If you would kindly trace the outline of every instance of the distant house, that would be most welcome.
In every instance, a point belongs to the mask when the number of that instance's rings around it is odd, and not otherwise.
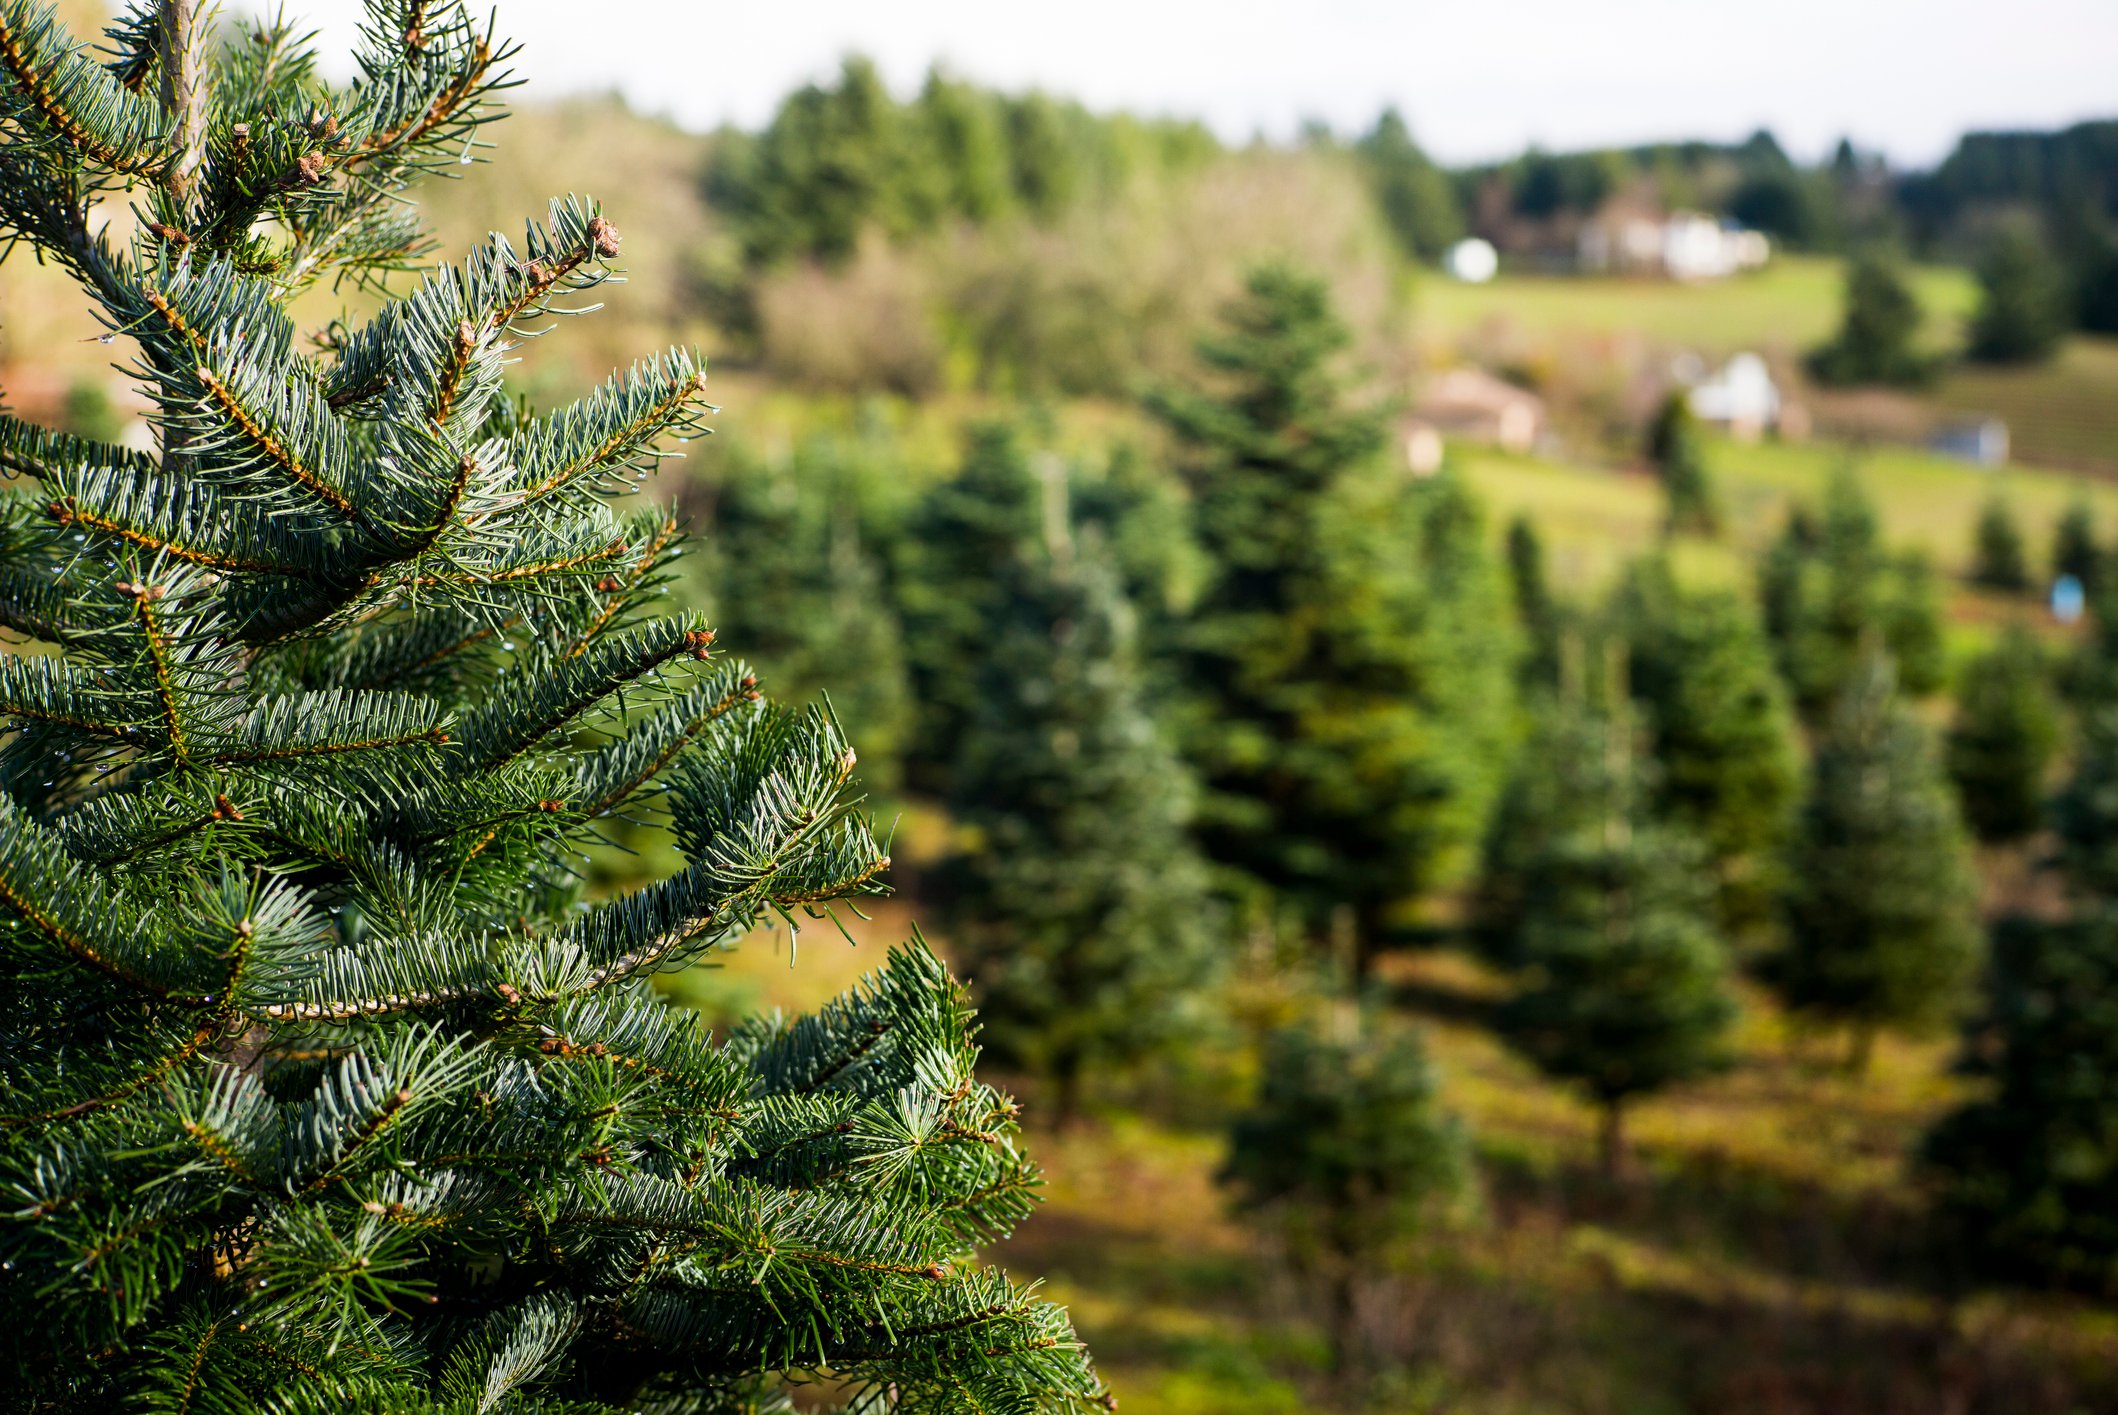
[[[1769,431],[1779,430],[1787,407],[1763,357],[1748,352],[1734,355],[1724,366],[1693,386],[1688,396],[1692,413],[1702,421],[1725,428],[1730,434],[1744,440],[1754,440]]]
[[[2007,424],[1999,418],[1989,417],[1943,425],[1929,437],[1929,448],[1939,454],[1989,469],[2004,467],[2010,459],[2010,434]]]
[[[1767,264],[1771,246],[1765,234],[1695,212],[1660,213],[1631,202],[1614,201],[1584,224],[1577,239],[1577,264],[1585,272],[1661,276],[1687,282],[1719,279]]]
[[[1439,468],[1443,439],[1455,439],[1500,447],[1511,452],[1528,452],[1538,443],[1545,429],[1544,402],[1532,393],[1475,368],[1451,369],[1425,380],[1402,427],[1402,444],[1408,465],[1414,472],[1424,476]]]

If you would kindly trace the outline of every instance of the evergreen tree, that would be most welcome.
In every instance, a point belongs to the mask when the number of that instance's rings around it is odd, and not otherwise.
[[[2075,499],[2055,527],[2052,554],[2052,573],[2054,579],[2071,576],[2081,587],[2087,600],[2094,601],[2104,589],[2105,551],[2097,540],[2094,512],[2085,499]]]
[[[1158,394],[1152,405],[1180,439],[1193,491],[1197,540],[1211,570],[1182,637],[1181,743],[1204,781],[1198,834],[1210,854],[1296,906],[1319,937],[1332,910],[1351,908],[1363,965],[1377,945],[1390,907],[1443,877],[1478,834],[1505,743],[1509,632],[1503,586],[1486,550],[1475,506],[1451,476],[1406,485],[1373,467],[1384,433],[1379,413],[1349,407],[1333,360],[1347,340],[1319,281],[1270,267],[1254,274],[1220,332],[1200,346],[1218,387]]]
[[[1871,650],[1838,704],[1815,753],[1809,790],[1790,857],[1786,944],[1766,972],[1791,1009],[1850,1029],[1849,1065],[1863,1068],[1874,1033],[1881,1027],[1917,1028],[1944,1019],[1958,1006],[1977,966],[1976,885],[1959,810],[1925,725],[1898,698],[1888,657]]]
[[[2118,916],[2100,906],[2067,923],[2019,918],[2003,920],[1995,930],[1984,1006],[1967,1033],[1961,1069],[1989,1084],[1990,1092],[1947,1116],[1927,1138],[1923,1166],[1938,1188],[1939,1205],[1979,1266],[2003,1277],[2070,1284],[2105,1293],[2118,1291]]]
[[[2080,893],[2095,899],[2118,899],[2118,707],[2102,701],[2084,705],[2080,715],[2078,737],[2071,774],[2053,802],[2052,824],[2060,840],[2060,858],[2067,879]]]
[[[0,1288],[14,1404],[50,1410],[750,1410],[785,1407],[784,1373],[826,1372],[860,1405],[959,1411],[1076,1407],[1100,1394],[1064,1316],[973,1255],[1027,1211],[1033,1175],[1013,1148],[1010,1102],[974,1080],[970,1016],[940,963],[915,943],[853,995],[804,1021],[756,1020],[722,1043],[655,997],[648,978],[762,923],[870,891],[886,862],[848,792],[854,754],[828,716],[770,708],[699,616],[654,613],[675,540],[664,511],[612,502],[706,413],[701,366],[681,351],[642,364],[570,408],[538,418],[502,397],[501,372],[525,332],[603,279],[621,241],[590,201],[558,201],[518,248],[499,236],[308,351],[285,309],[303,291],[404,266],[421,247],[398,191],[423,168],[456,163],[491,116],[507,52],[457,4],[373,0],[350,88],[327,86],[297,27],[266,20],[216,45],[189,3],[130,14],[107,69],[25,0],[0,2],[0,226],[79,280],[154,400],[159,448],[138,453],[0,418],[0,618],[51,651],[0,657],[0,957],[7,1019],[0,1143],[7,1281]],[[612,813],[650,810],[666,819],[688,860],[681,872],[618,898],[588,901],[569,865]],[[89,209],[128,183],[145,219],[128,234],[92,234]]]
[[[1220,1176],[1240,1209],[1267,1218],[1279,1228],[1298,1273],[1323,1290],[1321,1304],[1336,1371],[1350,1375],[1360,1364],[1359,1320],[1362,1291],[1384,1267],[1390,1252],[1432,1226],[1466,1189],[1470,1151],[1460,1123],[1439,1105],[1436,1079],[1417,1032],[1400,1029],[1356,1041],[1330,1037],[1312,1026],[1286,1029],[1274,1035],[1261,1058],[1259,1094],[1232,1124],[1228,1158]]]
[[[1967,823],[1979,840],[1998,843],[2019,840],[2038,830],[2044,813],[2044,781],[2060,739],[2060,723],[2041,646],[2028,631],[2016,626],[1968,668],[1959,686],[1956,718],[1947,740],[1946,765],[1959,793]]]
[[[1853,472],[1843,471],[1832,479],[1820,518],[1799,507],[1761,561],[1759,587],[1761,613],[1781,673],[1800,712],[1813,723],[1827,715],[1859,668],[1868,639],[1877,637],[1899,660],[1899,683],[1906,692],[1921,696],[1941,686],[1945,669],[1938,589],[1925,558],[1911,553],[1892,560],[1883,547],[1874,509]]]
[[[1919,302],[1895,265],[1872,252],[1853,260],[1847,268],[1841,325],[1833,340],[1811,352],[1806,363],[1811,374],[1821,383],[1841,386],[1866,384],[1919,385],[1933,377],[1934,361],[1919,353],[1916,342],[1923,315]]]
[[[1647,452],[1665,491],[1668,530],[1710,535],[1718,533],[1719,512],[1699,425],[1690,408],[1688,393],[1680,389],[1667,397],[1648,431]]]
[[[1554,597],[1547,578],[1543,544],[1533,520],[1519,513],[1509,524],[1505,547],[1506,565],[1517,621],[1525,639],[1518,678],[1521,682],[1551,688],[1557,686],[1561,646],[1570,614]]]
[[[1547,1075],[1579,1085],[1602,1110],[1601,1158],[1606,1176],[1616,1178],[1624,1167],[1623,1111],[1635,1099],[1718,1070],[1729,1061],[1728,1032],[1736,1014],[1726,952],[1714,929],[1712,892],[1701,849],[1690,836],[1654,823],[1644,809],[1645,791],[1628,742],[1628,713],[1584,714],[1579,705],[1562,704],[1553,711],[1576,720],[1546,730],[1556,743],[1605,758],[1602,764],[1563,764],[1551,755],[1526,758],[1521,772],[1548,774],[1554,784],[1517,800],[1538,799],[1548,817],[1524,819],[1531,844],[1509,934],[1488,947],[1518,970],[1518,987],[1495,1018],[1501,1035]]]
[[[817,701],[828,691],[832,713],[862,747],[864,781],[874,789],[890,793],[900,786],[913,713],[901,628],[893,609],[877,549],[882,513],[864,514],[864,502],[874,497],[859,452],[821,440],[803,448],[792,459],[769,462],[738,447],[722,460],[711,482],[710,509],[703,526],[711,609],[720,633],[755,650],[752,657],[784,701]]]
[[[2034,235],[2020,229],[2003,232],[1992,241],[1977,266],[1981,297],[1969,330],[1968,353],[1976,361],[2003,364],[2036,363],[2052,356],[2070,326],[2063,280],[2057,266]]]
[[[986,1054],[1052,1083],[1055,1120],[1063,1126],[1077,1113],[1083,1082],[1092,1072],[1141,1060],[1184,1035],[1217,962],[1204,871],[1188,840],[1189,782],[1143,708],[1128,605],[1098,554],[1080,555],[1062,538],[1050,550],[994,569],[1006,592],[978,667],[982,705],[968,726],[953,779],[952,813],[977,843],[945,864],[940,875],[955,954],[979,998]]]
[[[2003,593],[2018,594],[2027,590],[2031,582],[2024,540],[2009,503],[2003,497],[1993,496],[1986,501],[1976,525],[1972,577],[1975,584]]]
[[[1655,559],[1635,567],[1619,597],[1614,618],[1629,647],[1629,683],[1657,763],[1655,799],[1657,813],[1704,844],[1714,877],[1719,925],[1731,940],[1751,933],[1770,918],[1778,887],[1777,872],[1801,782],[1792,711],[1755,613],[1732,592],[1690,592],[1677,585],[1666,560]]]
[[[1395,108],[1385,108],[1373,129],[1359,140],[1357,151],[1366,163],[1383,216],[1405,254],[1412,259],[1431,262],[1439,259],[1464,234],[1464,220],[1453,185],[1414,140],[1404,119]]]

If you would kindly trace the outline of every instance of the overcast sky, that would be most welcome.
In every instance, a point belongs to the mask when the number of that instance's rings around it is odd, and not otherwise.
[[[1203,117],[1227,138],[1291,134],[1303,117],[1321,117],[1342,130],[1365,125],[1384,102],[1400,105],[1423,141],[1444,160],[1467,161],[1510,153],[1531,142],[1565,148],[1684,136],[1735,138],[1766,124],[1799,156],[1819,155],[1844,132],[1907,163],[1931,163],[1968,127],[2052,126],[2091,116],[2118,116],[2118,0],[1453,0],[1083,0],[1041,5],[965,0],[499,0],[501,29],[525,44],[518,70],[538,95],[618,87],[638,106],[697,127],[762,121],[789,87],[828,75],[847,51],[871,54],[895,86],[908,93],[936,58],[969,77],[1008,87],[1041,85],[1094,104]],[[287,0],[289,12],[321,19],[332,42],[348,42],[359,0]]]

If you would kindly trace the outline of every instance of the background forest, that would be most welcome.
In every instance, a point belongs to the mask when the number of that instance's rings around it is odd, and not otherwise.
[[[978,999],[986,1065],[1022,1095],[1046,1202],[995,1261],[1050,1281],[1128,1412],[2069,1412],[2118,1409],[2118,415],[2118,120],[2044,133],[1970,134],[1932,170],[1899,171],[1851,141],[1809,166],[1767,134],[1441,167],[1393,111],[1365,130],[1235,146],[1188,121],[1115,114],[942,72],[899,94],[857,57],[755,129],[692,134],[603,98],[521,106],[489,161],[421,193],[444,250],[474,248],[498,218],[592,186],[625,229],[624,270],[599,317],[525,352],[516,378],[539,406],[576,396],[640,351],[680,343],[708,353],[719,417],[637,493],[673,504],[701,537],[673,587],[785,702],[825,702],[856,748],[895,890],[844,926],[758,936],[661,984],[720,1024],[837,995],[916,920]],[[0,386],[14,412],[114,440],[141,424],[80,297],[22,251],[0,268]],[[1592,219],[1623,207],[1707,212],[1770,237],[1764,267],[1701,284],[1558,268]],[[1468,370],[1536,402],[1530,440],[1447,434],[1438,467],[1410,446],[1421,398]],[[1695,415],[1684,387],[1747,352],[1798,412],[1761,437]],[[667,833],[618,821],[581,867],[600,894],[669,872]],[[1997,417],[2012,443],[1998,467],[1936,451],[1958,425]],[[355,287],[308,293],[295,316],[317,328],[375,305]],[[1474,234],[1500,251],[1497,279],[1452,281],[1441,262]]]

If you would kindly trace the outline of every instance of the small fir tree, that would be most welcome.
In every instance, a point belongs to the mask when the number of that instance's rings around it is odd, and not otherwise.
[[[2067,880],[2081,893],[2090,898],[2118,900],[2118,706],[2099,702],[2084,706],[2080,715],[2078,736],[2071,773],[2053,801],[2052,824],[2060,840],[2060,858]]]
[[[1712,890],[1702,851],[1691,837],[1653,822],[1644,811],[1645,793],[1631,747],[1620,686],[1618,710],[1556,729],[1550,735],[1603,755],[1606,763],[1562,773],[1562,784],[1543,794],[1551,819],[1526,823],[1537,844],[1521,873],[1528,886],[1516,909],[1512,935],[1494,951],[1518,969],[1517,988],[1495,1017],[1501,1036],[1549,1076],[1579,1085],[1601,1110],[1600,1157],[1607,1178],[1624,1172],[1624,1108],[1638,1098],[1722,1069],[1730,1059],[1728,1033],[1736,1015],[1726,951],[1714,929]],[[1557,764],[1548,759],[1526,763],[1525,771],[1553,772]],[[1556,711],[1583,717],[1582,708],[1561,704]]]
[[[1922,1165],[1938,1191],[1938,1206],[1978,1266],[1999,1277],[2082,1287],[2103,1294],[2118,1292],[2118,916],[2100,903],[2070,922],[2007,918],[1995,928],[1985,1003],[1969,1029],[1960,1069],[1987,1083],[1990,1093],[1947,1116],[1925,1140]]]
[[[1755,612],[1732,592],[1687,590],[1677,585],[1666,560],[1654,559],[1634,568],[1615,606],[1614,623],[1629,645],[1629,682],[1657,765],[1655,799],[1658,814],[1704,843],[1714,877],[1718,918],[1725,936],[1734,940],[1753,934],[1770,919],[1778,890],[1778,871],[1802,777],[1793,713]]]
[[[1006,592],[978,670],[983,707],[970,723],[953,777],[952,811],[976,842],[939,872],[955,957],[974,983],[988,1055],[1052,1084],[1054,1120],[1063,1126],[1077,1114],[1084,1083],[1094,1072],[1141,1061],[1187,1033],[1218,963],[1205,873],[1188,840],[1189,782],[1142,706],[1129,607],[1093,545],[1085,555],[1058,539],[1050,550],[994,569]]]
[[[1352,910],[1362,966],[1374,954],[1390,907],[1443,877],[1477,836],[1506,741],[1510,628],[1503,586],[1487,551],[1475,506],[1452,476],[1407,485],[1373,465],[1384,436],[1380,413],[1350,407],[1335,361],[1347,340],[1319,281],[1271,267],[1257,272],[1200,354],[1217,379],[1214,387],[1163,392],[1151,404],[1180,440],[1194,496],[1196,536],[1210,571],[1181,637],[1180,742],[1204,782],[1198,833],[1209,854],[1293,905],[1319,938],[1335,909]]]
[[[1845,469],[1832,479],[1820,517],[1798,507],[1761,562],[1759,584],[1760,611],[1780,672],[1800,713],[1814,725],[1829,713],[1862,663],[1865,643],[1875,637],[1899,659],[1900,686],[1918,696],[1940,688],[1945,669],[1938,588],[1927,560],[1913,552],[1894,559],[1883,548],[1877,515],[1853,471]]]
[[[1994,238],[1977,265],[1981,299],[1970,325],[1967,352],[1973,360],[1999,364],[2037,363],[2051,357],[2066,334],[2070,323],[2063,278],[2058,267],[2035,236],[2025,230],[2011,229]]]
[[[1986,500],[1975,528],[1972,580],[1982,587],[2006,594],[2019,594],[2029,590],[2031,579],[2024,539],[2009,502],[2000,496]]]
[[[1894,263],[1871,251],[1851,261],[1847,268],[1840,328],[1830,342],[1812,351],[1806,363],[1812,376],[1822,383],[1841,386],[1871,384],[1915,386],[1931,380],[1936,364],[1917,350],[1917,336],[1924,317],[1917,299]]]
[[[1470,1151],[1462,1127],[1439,1103],[1435,1076],[1417,1032],[1402,1028],[1356,1040],[1335,1038],[1312,1026],[1287,1029],[1273,1035],[1261,1058],[1258,1096],[1232,1124],[1228,1157],[1220,1176],[1239,1209],[1277,1226],[1298,1274],[1317,1287],[1335,1371],[1354,1375],[1361,1365],[1360,1310],[1364,1290],[1385,1270],[1390,1253],[1432,1227],[1466,1191]]]
[[[1549,584],[1543,542],[1533,520],[1520,514],[1510,520],[1505,546],[1506,567],[1518,624],[1524,639],[1518,679],[1524,684],[1552,688],[1557,685],[1561,644],[1567,631],[1568,611],[1556,599]]]
[[[1925,725],[1896,696],[1894,674],[1886,655],[1872,649],[1839,703],[1816,749],[1809,790],[1790,855],[1786,945],[1766,969],[1770,980],[1793,1010],[1849,1029],[1849,1066],[1864,1069],[1874,1033],[1882,1027],[1919,1028],[1944,1020],[1957,1008],[1977,966],[1976,887],[1960,812]]]
[[[1992,649],[1970,664],[1959,685],[1956,716],[1946,742],[1946,767],[1958,790],[1967,823],[1981,842],[2004,843],[2023,839],[2038,830],[2044,814],[2046,775],[2059,745],[2061,725],[2042,648],[2030,631],[2014,626]]]
[[[1392,234],[1408,258],[1428,262],[1437,261],[1464,234],[1464,217],[1450,177],[1437,166],[1414,139],[1402,115],[1393,107],[1381,113],[1374,128],[1359,140],[1356,150],[1367,166],[1377,202]]]
[[[1646,451],[1662,484],[1667,504],[1667,526],[1670,531],[1712,535],[1719,531],[1719,511],[1699,423],[1691,411],[1688,392],[1678,389],[1665,400],[1648,431]]]
[[[2106,553],[2097,539],[2094,510],[2084,498],[2072,502],[2055,527],[2052,552],[2052,578],[2072,577],[2080,586],[2086,599],[2093,602],[2104,590]]]
[[[870,891],[885,861],[848,791],[854,755],[828,716],[772,709],[698,615],[655,612],[676,534],[662,509],[612,503],[707,412],[698,361],[674,351],[541,418],[503,398],[502,370],[526,330],[605,277],[620,236],[592,202],[558,201],[518,248],[500,237],[308,348],[286,310],[304,292],[405,267],[422,247],[399,190],[422,169],[455,164],[491,119],[507,53],[458,4],[372,0],[351,87],[328,86],[295,26],[251,21],[220,45],[187,0],[127,14],[106,67],[26,0],[0,2],[0,226],[76,278],[114,334],[131,342],[160,443],[144,453],[0,419],[0,621],[51,650],[0,659],[0,934],[7,1026],[0,1164],[9,1199],[0,1301],[16,1404],[54,1410],[733,1410],[783,1406],[783,1372],[828,1372],[857,1404],[956,1411],[1077,1407],[1100,1393],[1063,1315],[973,1256],[1026,1211],[1032,1174],[1013,1147],[1010,1102],[974,1081],[970,1017],[941,964],[915,944],[854,994],[805,1021],[757,1020],[723,1043],[655,998],[648,977],[758,925]],[[569,864],[614,812],[657,811],[688,858],[681,872],[623,896],[590,902]],[[89,212],[128,183],[144,219],[97,235]]]

